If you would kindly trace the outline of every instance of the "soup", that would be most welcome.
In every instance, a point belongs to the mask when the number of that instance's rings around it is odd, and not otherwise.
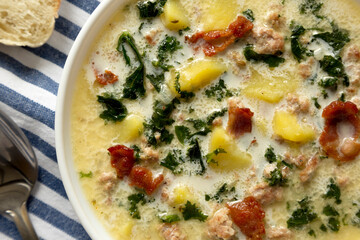
[[[119,9],[95,40],[77,80],[77,86],[74,94],[71,119],[73,155],[79,178],[86,196],[103,225],[115,239],[355,239],[360,238],[360,221],[359,162],[360,144],[359,95],[360,77],[359,6],[353,1],[282,0],[275,1],[200,0],[196,1],[158,0],[154,1],[132,1],[124,9]]]

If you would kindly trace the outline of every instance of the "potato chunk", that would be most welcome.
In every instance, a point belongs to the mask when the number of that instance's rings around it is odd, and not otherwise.
[[[168,0],[164,6],[164,10],[160,17],[162,22],[167,29],[177,31],[183,29],[184,29],[190,25],[189,19],[187,18],[185,9],[184,8],[181,4],[179,0]]]
[[[202,13],[200,23],[203,24],[202,30],[207,31],[225,29],[229,26],[230,23],[234,21],[241,11],[240,12],[240,7],[237,0],[203,0],[202,3],[201,9],[206,9]]]
[[[178,94],[175,89],[175,80],[177,73],[180,74],[179,82],[181,91],[193,92],[207,85],[216,79],[227,70],[226,65],[220,61],[216,59],[200,59],[189,63],[175,72],[172,72],[170,81],[169,82],[169,87],[174,94]]]
[[[143,130],[143,118],[137,115],[133,114],[131,114],[126,117],[122,122],[118,122],[114,124],[114,131],[118,133],[119,133],[119,135],[116,140],[119,143],[132,141],[139,137]]]
[[[273,127],[274,133],[287,140],[295,142],[305,142],[313,140],[315,136],[315,132],[313,128],[309,125],[307,124],[303,124],[299,123],[297,118],[294,114],[284,111],[276,111],[273,120]]]
[[[227,133],[224,129],[219,127],[214,129],[211,137],[210,142],[209,151],[212,152],[219,148],[225,149],[226,153],[220,153],[212,158],[218,163],[210,163],[210,165],[214,170],[225,171],[229,171],[233,170],[240,169],[247,167],[251,164],[252,160],[251,155],[239,149],[235,140],[230,136]]]
[[[251,79],[248,84],[243,91],[246,96],[250,98],[255,98],[271,103],[276,103],[280,101],[285,95],[296,90],[299,85],[299,79],[295,76],[289,75],[288,77],[276,76],[264,76],[255,71],[252,71],[252,75]]]
[[[175,187],[172,192],[172,201],[171,203],[175,206],[183,204],[186,204],[187,201],[194,202],[196,202],[195,196],[194,195],[189,187],[185,185],[179,185]]]

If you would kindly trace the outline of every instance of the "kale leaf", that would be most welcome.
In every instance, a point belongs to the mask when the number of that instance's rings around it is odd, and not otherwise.
[[[220,79],[218,83],[213,86],[212,86],[205,90],[205,94],[207,97],[208,98],[216,98],[219,102],[226,97],[230,97],[233,96],[233,93],[227,89],[227,87],[223,79]]]
[[[123,54],[126,64],[131,66],[131,62],[130,58],[127,53],[125,46],[127,43],[133,51],[135,55],[138,62],[138,65],[134,71],[134,72],[129,75],[126,79],[124,86],[123,94],[123,98],[136,99],[145,95],[144,81],[145,71],[145,67],[142,60],[142,57],[137,48],[135,44],[135,41],[129,32],[124,32],[118,39],[117,51]]]
[[[160,92],[161,90],[161,86],[163,83],[165,78],[164,73],[161,73],[157,75],[153,74],[147,74],[146,76],[149,80],[150,82],[154,87],[157,92]]]
[[[333,56],[327,55],[321,60],[320,61],[320,65],[323,70],[329,74],[329,76],[336,77],[342,77],[346,74],[345,73],[344,67],[340,58],[338,59],[334,58]]]
[[[305,28],[304,27],[300,25],[297,25],[293,27],[292,28],[291,43],[291,49],[294,56],[297,61],[300,62],[304,57],[305,52],[306,54],[306,48],[301,45],[299,38],[300,40],[301,34],[302,36],[305,32]]]
[[[318,84],[320,86],[324,88],[330,88],[334,90],[336,90],[338,86],[338,81],[339,79],[335,77],[324,77],[326,78],[322,78]]]
[[[170,116],[175,108],[175,105],[179,103],[179,100],[175,97],[170,104],[165,104],[159,101],[155,101],[153,109],[154,109],[153,116],[144,123],[144,133],[147,140],[149,144],[156,147],[162,142],[169,144],[173,140],[174,135],[169,132],[165,127],[173,124],[174,120],[170,118]],[[160,135],[159,139],[155,138],[156,133]]]
[[[192,146],[187,150],[187,155],[190,161],[191,162],[192,162],[199,165],[200,166],[200,170],[197,170],[195,174],[202,175],[204,174],[206,170],[205,163],[204,163],[198,139],[194,139],[191,143]]]
[[[130,204],[130,209],[129,207],[130,214],[133,218],[137,219],[141,219],[140,213],[138,208],[138,204],[141,203],[143,206],[146,202],[145,195],[142,193],[136,193],[138,194],[133,194],[129,196],[128,195],[128,200]]]
[[[216,111],[212,113],[205,119],[187,119],[187,121],[193,124],[193,127],[199,131],[195,133],[190,136],[198,135],[205,136],[210,132],[211,132],[210,127],[215,119],[218,117],[220,117],[224,116],[227,111],[227,108],[225,108],[219,111]]]
[[[328,32],[316,34],[312,37],[321,39],[328,43],[334,50],[336,53],[340,52],[340,51],[350,40],[348,31],[338,28],[333,22],[332,24],[333,32]]]
[[[184,144],[185,140],[188,140],[189,139],[191,135],[190,130],[188,127],[184,126],[175,126],[175,133],[180,143]]]
[[[180,217],[178,215],[174,214],[168,215],[164,214],[160,214],[162,215],[159,215],[159,219],[160,217],[161,222],[166,223],[171,223],[180,221]]]
[[[217,163],[213,158],[219,154],[222,153],[226,153],[226,151],[225,150],[221,148],[218,148],[216,149],[212,152],[207,154],[206,157],[206,162],[209,163]]]
[[[181,151],[179,150],[173,150],[173,151],[168,153],[168,154],[165,158],[161,160],[160,165],[165,167],[172,171],[175,174],[181,173],[182,170],[179,170],[177,169],[180,164],[184,162],[183,158],[182,160]]]
[[[92,178],[93,174],[92,171],[87,172],[89,173],[85,173],[81,171],[79,172],[80,178]]]
[[[147,0],[142,0],[144,1],[140,1],[137,3],[137,7],[139,11],[141,19],[142,18],[151,18],[159,16],[163,11],[163,8],[167,0],[157,0],[153,1]]]
[[[339,222],[338,218],[331,217],[330,219],[329,217],[328,224],[329,225],[327,225],[329,229],[335,232],[338,232],[340,228],[340,220]]]
[[[274,152],[274,148],[271,146],[269,146],[266,150],[264,157],[266,158],[269,163],[273,163],[277,161],[277,158]]]
[[[245,58],[249,61],[262,62],[266,63],[270,67],[278,67],[281,63],[285,62],[285,59],[280,57],[276,55],[266,54],[259,54],[254,51],[252,45],[247,45],[244,49],[244,54]]]
[[[330,184],[327,185],[327,190],[326,194],[323,195],[323,198],[327,199],[331,199],[331,198],[335,199],[335,203],[338,204],[340,204],[342,202],[340,198],[341,198],[341,193],[340,189],[335,183],[334,179],[331,178],[330,180]]]
[[[220,203],[224,201],[224,199],[229,199],[229,197],[232,197],[232,200],[236,200],[235,191],[235,187],[233,187],[229,188],[227,183],[224,183],[217,191],[213,196],[211,196],[207,194],[205,195],[205,199],[206,201],[213,200],[218,201],[216,202]]]
[[[248,9],[242,12],[242,13],[246,18],[252,22],[254,22],[254,20],[255,20],[253,11],[250,9]]]
[[[288,228],[299,228],[313,221],[317,218],[317,214],[313,212],[312,208],[309,205],[309,200],[307,197],[298,202],[298,203],[300,207],[294,211],[289,219],[287,220],[287,224]]]
[[[183,91],[181,89],[180,83],[179,81],[180,77],[180,73],[177,72],[175,78],[175,90],[180,94],[180,98],[187,99],[189,99],[195,96],[195,94],[191,92]]]
[[[300,6],[300,13],[302,14],[306,14],[311,13],[317,16],[319,11],[321,10],[323,3],[321,3],[316,0],[304,0],[304,1]]]
[[[317,109],[321,109],[321,106],[318,102],[318,98],[313,97],[312,99],[314,102],[314,104]]]
[[[270,177],[264,179],[268,182],[269,186],[285,186],[287,183],[287,179],[282,175],[282,171],[278,167],[274,169],[274,170],[270,172]]]
[[[126,117],[128,112],[126,107],[119,100],[114,97],[110,95],[99,96],[98,94],[97,99],[97,101],[102,104],[104,105],[105,109],[99,116],[101,118],[108,121],[119,122],[121,121]]]
[[[208,218],[208,216],[202,213],[201,209],[197,207],[195,203],[193,204],[189,201],[187,201],[184,208],[181,209],[182,214],[184,218],[184,220],[195,219],[196,219],[203,222],[204,221]]]
[[[159,67],[165,71],[167,71],[173,66],[167,65],[170,56],[176,51],[182,48],[179,41],[177,41],[176,37],[166,35],[165,38],[160,43],[158,48],[157,61],[154,61],[153,64],[155,67]]]
[[[323,209],[323,214],[327,216],[339,216],[339,214],[337,210],[333,207],[329,205],[326,205]]]

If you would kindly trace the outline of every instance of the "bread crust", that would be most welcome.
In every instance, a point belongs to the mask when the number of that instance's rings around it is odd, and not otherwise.
[[[55,23],[55,19],[58,18],[58,12],[61,4],[61,0],[37,0],[32,4],[37,6],[35,7],[31,6],[27,0],[13,2],[10,0],[0,0],[0,43],[11,46],[19,46],[38,47],[44,44],[50,37],[54,29]],[[50,5],[52,9],[48,9]]]

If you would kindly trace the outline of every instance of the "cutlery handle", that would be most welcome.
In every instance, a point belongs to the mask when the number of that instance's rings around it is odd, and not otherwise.
[[[20,234],[21,235],[23,240],[38,240],[38,238],[36,234],[32,224],[29,218],[28,213],[26,207],[26,202],[25,202],[18,207],[7,212],[12,218],[16,225]]]

